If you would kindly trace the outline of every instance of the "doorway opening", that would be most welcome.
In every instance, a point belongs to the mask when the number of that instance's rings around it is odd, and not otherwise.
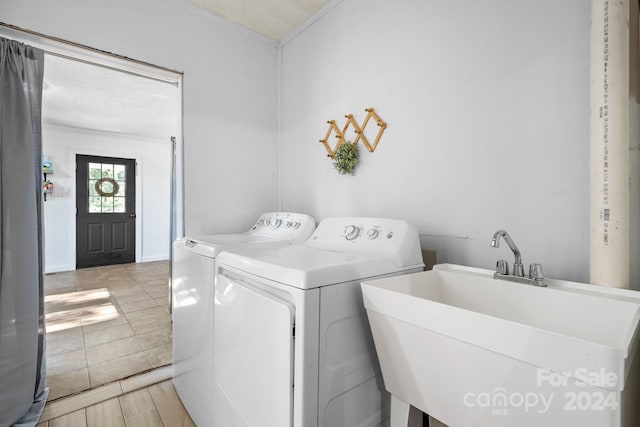
[[[50,178],[55,186],[44,204],[46,273],[45,282],[45,303],[47,330],[47,382],[50,388],[50,400],[77,393],[172,363],[172,330],[169,300],[169,261],[172,223],[180,223],[181,208],[178,198],[171,195],[171,187],[181,188],[181,171],[173,178],[172,169],[178,161],[173,137],[179,134],[180,105],[178,86],[54,55],[45,55],[45,88],[43,98],[43,151],[55,172]]]
[[[172,215],[173,210],[181,213],[180,199],[171,195],[171,187],[181,188],[181,174],[172,175],[172,166],[178,163],[174,136],[179,134],[180,105],[178,86],[63,57],[45,54],[45,86],[43,97],[43,151],[55,172],[49,177],[55,186],[43,204],[45,227],[45,302],[47,333],[47,379],[51,400],[74,394],[172,363],[172,330],[168,281],[172,222],[181,223],[180,216]]]

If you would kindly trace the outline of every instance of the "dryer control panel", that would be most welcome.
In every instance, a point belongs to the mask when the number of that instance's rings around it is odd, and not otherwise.
[[[369,254],[387,257],[393,260],[394,264],[399,267],[413,265],[417,265],[422,263],[418,230],[406,221],[386,218],[360,217],[337,217],[322,219],[313,235],[303,244],[313,247],[349,253]]]
[[[315,227],[315,221],[313,217],[305,214],[285,212],[270,212],[262,214],[254,225],[247,233],[251,233],[260,236],[277,239],[287,240],[294,244],[304,242],[313,231]]]

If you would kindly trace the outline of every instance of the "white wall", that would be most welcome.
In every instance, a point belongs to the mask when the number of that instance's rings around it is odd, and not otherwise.
[[[407,218],[421,230],[423,247],[438,250],[438,261],[492,268],[497,258],[514,259],[504,244],[499,250],[488,247],[493,232],[504,227],[520,247],[525,263],[542,262],[549,277],[588,281],[589,37],[590,4],[584,0],[513,2],[500,0],[472,1],[403,0],[395,3],[382,0],[345,0],[283,48],[282,169],[283,209],[307,212],[316,216],[359,215]],[[337,175],[318,140],[325,136],[328,118],[343,124],[345,113],[353,113],[358,123],[365,117],[365,107],[374,107],[388,126],[375,153],[360,150],[361,162],[354,177]]]
[[[491,268],[496,258],[512,258],[507,249],[489,249],[490,236],[499,228],[507,229],[521,248],[525,262],[543,262],[549,276],[583,281],[588,279],[588,102],[589,2],[578,0],[529,2],[404,0],[392,3],[379,0],[345,0],[290,42],[282,50],[282,209],[306,212],[320,218],[332,215],[374,215],[405,218],[420,227],[424,247],[438,250],[439,260]],[[80,43],[184,71],[186,234],[241,230],[262,210],[276,209],[277,127],[277,56],[272,45],[220,21],[169,1],[80,0],[4,0],[2,21]],[[375,154],[364,153],[355,177],[337,176],[318,141],[325,134],[327,118],[342,121],[344,113],[353,113],[360,122],[371,105],[389,125]]]
[[[261,211],[274,210],[277,206],[277,50],[272,44],[209,15],[167,0],[62,0],[53,2],[41,0],[2,0],[2,21],[17,26],[184,72],[183,101],[184,105],[185,205],[186,234],[240,231],[249,226]]]
[[[142,137],[107,133],[53,125],[45,123],[43,127],[43,152],[54,164],[54,174],[48,177],[54,182],[54,193],[47,196],[44,206],[45,236],[45,271],[48,273],[75,269],[75,210],[76,204],[75,181],[75,154],[80,154],[132,158],[138,161],[136,182],[137,186],[136,212],[138,213],[136,236],[138,247],[136,258],[142,262],[169,259],[170,201],[170,180],[171,150],[169,141]]]

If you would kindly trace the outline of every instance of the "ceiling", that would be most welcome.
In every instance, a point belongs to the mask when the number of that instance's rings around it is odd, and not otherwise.
[[[272,40],[280,41],[289,33],[308,20],[332,0],[180,0],[183,2],[199,8],[246,28]]]
[[[132,75],[127,73],[52,55],[46,55],[46,61],[43,94],[43,121],[50,124],[147,137],[167,139],[171,136],[175,135],[178,121],[178,88],[172,84]]]

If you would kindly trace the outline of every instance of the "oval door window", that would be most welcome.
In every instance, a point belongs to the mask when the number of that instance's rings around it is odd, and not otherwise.
[[[100,179],[95,182],[94,187],[95,192],[99,195],[103,197],[112,197],[118,193],[120,187],[117,181],[111,178],[105,178]]]

